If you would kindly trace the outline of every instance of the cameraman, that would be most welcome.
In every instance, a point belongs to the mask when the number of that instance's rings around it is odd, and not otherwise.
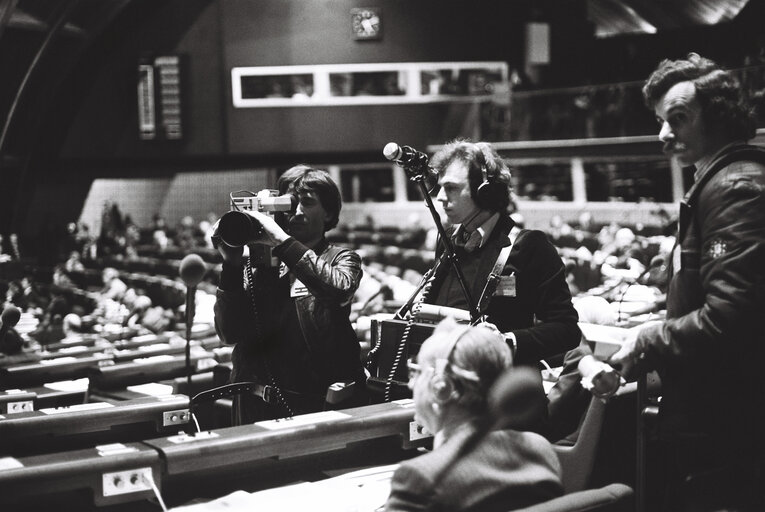
[[[253,381],[261,384],[258,394],[237,395],[234,399],[233,421],[235,425],[323,410],[327,388],[335,382],[355,383],[338,407],[363,405],[365,378],[360,359],[360,346],[349,320],[350,304],[362,274],[360,257],[353,251],[329,245],[323,234],[337,225],[341,204],[340,192],[327,172],[299,164],[286,171],[277,182],[279,194],[292,194],[298,201],[296,212],[287,214],[282,226],[271,216],[255,211],[247,212],[263,225],[263,234],[251,243],[269,247],[281,262],[281,266],[252,265],[243,256],[243,247],[230,247],[218,239],[216,245],[224,260],[215,307],[216,332],[225,343],[234,345],[231,382]]]

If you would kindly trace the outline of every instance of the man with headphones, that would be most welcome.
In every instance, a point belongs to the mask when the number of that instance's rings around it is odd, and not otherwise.
[[[500,334],[485,326],[458,325],[448,317],[438,325],[432,336],[425,341],[415,359],[408,362],[409,386],[413,392],[416,420],[435,435],[433,451],[401,464],[394,473],[391,483],[391,492],[385,507],[386,512],[423,510],[504,511],[533,505],[561,495],[560,464],[549,442],[537,434],[512,430],[488,430],[499,418],[492,418],[488,403],[489,391],[499,376],[508,370],[512,362],[511,351]],[[523,417],[525,410],[502,410],[503,415]],[[528,401],[520,398],[515,404],[516,408],[524,407]],[[526,387],[541,384],[540,380],[526,383]]]
[[[534,365],[540,361],[577,347],[580,340],[580,331],[577,324],[578,318],[565,277],[564,265],[553,246],[542,231],[518,229],[509,214],[510,196],[510,173],[506,164],[489,143],[457,140],[443,146],[431,159],[431,164],[438,173],[439,192],[436,199],[442,204],[448,223],[447,235],[451,237],[469,291],[481,314],[502,333],[513,350],[515,364]],[[442,262],[437,270],[425,302],[442,306],[470,309],[452,266]],[[440,243],[437,249],[437,259],[444,250]],[[490,280],[491,273],[499,277]]]

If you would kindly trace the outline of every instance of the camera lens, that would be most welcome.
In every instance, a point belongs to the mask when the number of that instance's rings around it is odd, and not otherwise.
[[[240,211],[230,211],[223,215],[220,220],[218,229],[221,240],[228,245],[232,247],[239,247],[243,246],[259,237],[262,231],[262,226],[258,220],[244,212]]]

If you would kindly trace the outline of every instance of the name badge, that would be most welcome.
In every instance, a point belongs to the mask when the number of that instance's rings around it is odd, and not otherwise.
[[[505,276],[501,276],[494,295],[497,296],[512,297],[516,297],[516,276],[513,274]]]
[[[290,297],[294,298],[297,297],[301,297],[309,295],[310,293],[306,286],[299,280],[295,279],[294,283],[292,285],[290,292]]]

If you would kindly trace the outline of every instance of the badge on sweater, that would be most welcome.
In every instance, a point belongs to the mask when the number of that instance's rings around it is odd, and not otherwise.
[[[294,298],[306,296],[310,294],[310,293],[306,286],[299,280],[295,279],[294,283],[292,285],[290,292],[290,297]]]
[[[505,276],[501,276],[494,295],[496,296],[511,297],[516,297],[516,276],[513,274]]]

